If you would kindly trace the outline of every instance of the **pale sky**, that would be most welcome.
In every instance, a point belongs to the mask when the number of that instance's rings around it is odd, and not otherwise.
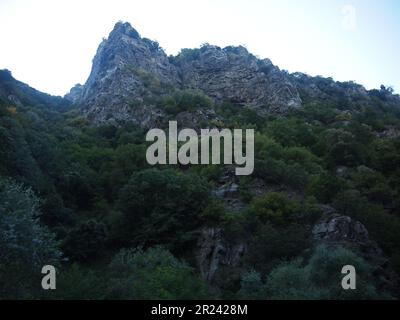
[[[176,54],[183,48],[197,47],[206,42],[223,47],[230,45],[245,45],[250,52],[262,58],[270,58],[274,64],[291,72],[299,71],[314,75],[330,76],[339,81],[353,80],[371,89],[382,85],[393,86],[396,92],[400,92],[400,1],[394,0],[195,0],[0,0],[0,69],[6,68],[12,71],[14,77],[41,91],[57,95],[64,95],[76,83],[84,83],[90,72],[92,59],[102,38],[107,37],[117,20],[128,21],[143,36],[158,41],[168,54]]]

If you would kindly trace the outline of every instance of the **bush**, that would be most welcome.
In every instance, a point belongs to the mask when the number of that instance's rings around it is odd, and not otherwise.
[[[140,249],[123,250],[115,256],[109,267],[110,273],[110,281],[108,293],[108,298],[127,299],[159,299],[163,300],[180,299],[190,300],[193,299],[204,299],[208,297],[207,292],[207,288],[190,267],[185,263],[178,260],[168,251],[160,247],[155,247],[144,251]]]
[[[167,112],[175,116],[180,113],[187,111],[192,112],[204,108],[210,108],[213,104],[213,100],[203,93],[204,92],[193,90],[184,90],[182,91],[178,91],[166,98],[162,101],[162,105],[164,105]]]
[[[108,279],[106,274],[98,270],[94,270],[93,267],[89,270],[78,265],[78,264],[74,264],[69,267],[61,269],[57,278],[57,290],[47,293],[45,297],[53,299],[74,300],[98,300],[103,299],[106,297],[108,285]]]
[[[302,260],[295,260],[289,263],[284,263],[273,270],[268,277],[266,283],[268,297],[272,299],[298,299],[302,300],[317,299],[379,299],[386,299],[391,297],[385,293],[377,294],[375,281],[372,277],[372,270],[370,265],[354,253],[341,247],[331,248],[322,245],[317,247],[307,264],[303,265]],[[357,274],[356,282],[357,290],[343,290],[341,284],[344,276],[341,272],[343,267],[347,265],[351,265],[355,267]]]
[[[294,214],[298,208],[298,203],[294,201],[289,199],[286,195],[282,193],[272,192],[262,197],[254,199],[250,204],[250,214],[254,215],[260,219],[264,223],[269,222],[275,225],[288,225],[290,222]]]
[[[127,185],[121,190],[118,206],[123,215],[118,228],[119,238],[123,244],[147,245],[164,244],[176,249],[194,239],[192,233],[198,226],[201,220],[200,215],[207,203],[209,196],[207,183],[194,174],[185,174],[172,170],[147,169],[133,174]]]
[[[271,270],[275,265],[283,260],[292,259],[301,254],[309,245],[309,239],[307,228],[294,224],[284,228],[279,228],[275,227],[270,224],[266,224],[258,227],[253,236],[250,242],[246,258],[247,263],[254,268],[264,274]]]
[[[0,180],[0,298],[7,299],[19,299],[34,298],[38,293],[40,286],[41,272],[42,266],[49,265],[58,266],[61,256],[55,236],[44,226],[40,224],[39,200],[34,194],[31,189],[27,189],[20,185],[8,180]]]
[[[266,298],[265,286],[261,279],[261,277],[259,273],[253,270],[242,276],[240,289],[237,294],[237,298],[244,300],[262,300]]]
[[[325,288],[318,288],[314,286],[310,280],[309,270],[303,267],[302,266],[302,260],[295,260],[288,263],[287,262],[283,263],[272,271],[269,275],[266,282],[266,290],[268,299],[277,300],[321,300],[329,298],[328,290]]]
[[[62,246],[64,253],[73,261],[86,262],[95,260],[96,258],[100,258],[104,251],[107,238],[106,229],[105,225],[94,220],[90,220],[79,224],[76,228],[75,228],[69,232]]]

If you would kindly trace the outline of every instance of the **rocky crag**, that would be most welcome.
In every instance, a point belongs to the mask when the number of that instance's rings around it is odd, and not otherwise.
[[[260,115],[272,114],[277,115],[285,115],[291,110],[302,106],[310,100],[323,102],[337,100],[342,104],[344,110],[355,112],[369,105],[377,94],[382,95],[386,90],[367,90],[362,86],[353,82],[337,82],[330,78],[312,77],[299,72],[291,74],[278,68],[268,59],[260,59],[251,54],[243,46],[222,48],[207,44],[197,49],[184,49],[176,56],[168,56],[157,42],[144,38],[128,23],[118,22],[108,37],[100,45],[94,58],[90,76],[84,85],[77,85],[64,97],[79,106],[85,116],[94,125],[106,124],[135,123],[145,128],[153,127],[165,121],[168,116],[160,99],[169,95],[178,90],[197,90],[212,98],[216,104],[226,102],[256,111]],[[174,115],[174,119],[191,119],[193,127],[198,121],[216,119],[212,111],[205,109],[205,113],[193,112],[192,114]],[[400,105],[400,97],[387,92],[388,103]]]
[[[133,122],[149,128],[165,115],[163,108],[156,104],[157,98],[167,95],[176,90],[192,89],[201,91],[218,102],[228,101],[244,107],[254,109],[261,113],[271,112],[284,115],[289,109],[300,107],[302,102],[295,85],[288,75],[275,66],[267,59],[261,60],[252,55],[243,47],[234,47],[220,48],[216,46],[206,45],[199,49],[185,49],[177,57],[168,57],[158,43],[142,37],[129,23],[118,22],[106,40],[101,43],[94,58],[91,74],[85,84],[75,86],[65,97],[74,103],[81,106],[84,113],[93,124]]]

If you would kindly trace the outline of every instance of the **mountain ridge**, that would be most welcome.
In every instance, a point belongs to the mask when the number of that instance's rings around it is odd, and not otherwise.
[[[93,60],[93,65],[91,73],[86,83],[82,86],[74,87],[66,97],[73,102],[82,106],[88,117],[99,123],[107,122],[109,116],[117,121],[132,120],[143,124],[143,118],[138,114],[138,110],[130,110],[129,105],[133,99],[143,106],[139,111],[149,117],[161,117],[164,111],[147,102],[157,96],[169,95],[175,90],[200,90],[217,102],[230,101],[257,111],[263,113],[270,111],[277,113],[285,113],[289,109],[301,106],[301,100],[295,88],[286,75],[276,67],[267,59],[261,60],[252,55],[243,47],[227,47],[222,49],[216,46],[205,45],[198,49],[185,49],[178,55],[174,57],[168,57],[158,43],[141,37],[137,31],[128,23],[118,22],[107,39],[101,43]]]
[[[351,82],[336,82],[332,78],[312,77],[302,73],[289,73],[281,70],[268,59],[260,59],[248,52],[246,48],[230,46],[223,48],[207,44],[195,49],[184,49],[176,56],[168,56],[157,42],[144,38],[127,22],[119,22],[115,26],[108,38],[101,43],[94,58],[91,72],[85,84],[74,86],[65,98],[80,106],[84,114],[92,124],[133,122],[144,127],[152,127],[167,115],[159,98],[171,96],[176,90],[197,90],[208,96],[217,104],[228,102],[256,112],[261,115],[283,115],[304,105],[304,99],[328,99],[332,92],[338,96],[343,96],[344,105],[363,100],[355,109],[368,105],[371,93],[361,85]],[[396,104],[400,101],[399,97],[391,95],[397,99]]]

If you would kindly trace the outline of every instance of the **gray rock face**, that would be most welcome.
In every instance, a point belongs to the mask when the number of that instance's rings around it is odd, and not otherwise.
[[[358,107],[361,107],[360,102],[367,103],[370,99],[368,92],[363,86],[353,82],[337,82],[330,78],[324,78],[319,76],[313,77],[303,73],[298,72],[290,75],[290,77],[301,95],[312,99],[317,99],[321,101],[329,100],[330,101],[336,101],[347,104],[353,102],[357,102]]]
[[[264,113],[268,112],[282,114],[301,105],[301,100],[297,91],[288,76],[277,68],[268,60],[259,60],[242,47],[228,47],[224,49],[208,45],[194,51],[199,54],[193,59],[182,54],[174,58],[169,58],[156,42],[140,37],[139,33],[128,23],[118,22],[106,41],[101,43],[94,58],[91,74],[84,86],[77,86],[65,97],[82,107],[83,112],[91,122],[95,124],[131,121],[143,127],[151,127],[166,117],[163,108],[157,108],[156,100],[176,89],[190,89],[201,90],[218,102],[229,101]]]
[[[11,102],[16,106],[18,107],[22,107],[23,105],[17,96],[10,94],[12,95],[8,95],[7,99]]]
[[[313,235],[316,240],[321,240],[331,242],[353,242],[357,243],[362,244],[369,242],[368,232],[364,226],[359,222],[354,220],[347,216],[342,216],[338,214],[334,214],[323,219],[318,223],[314,227],[313,231]]]
[[[167,119],[167,115],[159,102],[161,98],[175,90],[190,89],[201,90],[217,102],[228,101],[240,106],[254,110],[261,115],[272,114],[284,115],[290,110],[310,101],[323,103],[324,101],[337,102],[341,110],[356,111],[374,104],[374,96],[378,96],[394,107],[400,106],[400,96],[391,94],[390,90],[384,89],[367,91],[364,87],[353,82],[337,82],[330,78],[312,77],[302,73],[290,74],[279,69],[268,59],[261,60],[251,54],[243,47],[231,47],[221,48],[207,44],[198,49],[184,49],[177,57],[168,57],[158,43],[142,37],[129,23],[118,22],[107,39],[101,43],[94,58],[91,73],[85,85],[73,87],[66,97],[69,101],[81,106],[81,110],[93,124],[109,123],[132,122],[144,127],[151,127],[159,124],[162,119]],[[193,113],[192,118],[194,124],[201,122],[204,118],[198,120],[197,115]]]
[[[366,261],[370,262],[374,268],[373,273],[379,280],[381,289],[397,294],[399,278],[388,263],[388,260],[376,242],[370,239],[368,232],[364,225],[347,216],[337,214],[333,208],[325,207],[326,214],[314,227],[312,232],[315,243],[325,243],[326,245],[334,247],[338,245],[358,251]]]
[[[140,37],[137,31],[131,27],[129,23],[118,22],[106,41],[101,43],[94,58],[91,74],[83,87],[80,98],[76,102],[82,105],[84,112],[90,120],[97,124],[107,122],[133,121],[143,126],[151,125],[163,116],[151,103],[151,99],[166,92],[169,87],[180,86],[176,68],[170,64],[167,56],[157,43]]]
[[[377,134],[378,137],[384,139],[396,139],[400,137],[400,130],[393,126],[388,127],[382,132]]]
[[[295,87],[283,73],[267,59],[261,61],[252,55],[243,47],[229,47],[222,49],[217,46],[206,45],[198,50],[196,58],[182,56],[184,57],[178,60],[178,64],[184,87],[194,89],[200,89],[218,101],[222,101],[227,100],[248,107],[257,109],[261,111],[267,111],[277,113],[286,113],[289,109],[301,106],[301,100]]]
[[[83,87],[81,84],[76,84],[70,91],[69,93],[65,95],[65,98],[71,102],[74,103],[78,102],[81,98],[82,97]]]
[[[212,282],[218,270],[224,266],[237,267],[240,263],[242,258],[245,253],[247,248],[245,244],[235,244],[233,245],[228,243],[224,240],[222,228],[208,228],[202,230],[201,236],[199,240],[197,259],[200,271],[203,279],[208,282]]]
[[[318,243],[325,243],[329,245],[339,245],[358,249],[365,259],[370,260],[379,261],[374,265],[384,264],[388,260],[383,257],[383,251],[379,248],[378,244],[369,238],[368,232],[364,225],[347,216],[337,214],[333,208],[328,207],[325,209],[326,213],[320,221],[316,223],[312,231],[314,240]]]

